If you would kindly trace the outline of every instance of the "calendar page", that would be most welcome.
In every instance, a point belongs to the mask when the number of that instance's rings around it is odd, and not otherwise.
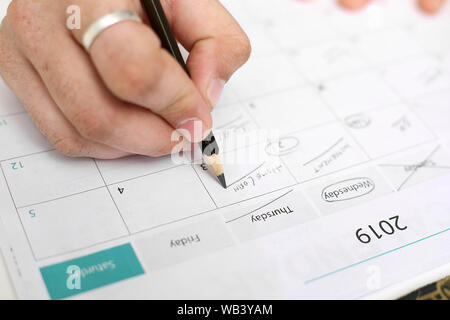
[[[361,12],[351,13],[338,8],[335,1],[253,0],[225,0],[224,4],[238,20],[251,39],[253,50],[251,60],[228,82],[223,98],[213,112],[215,131],[219,141],[229,187],[224,190],[208,168],[197,163],[174,161],[172,156],[154,159],[138,156],[116,160],[72,159],[59,154],[39,132],[14,94],[0,82],[0,237],[2,251],[19,298],[39,299],[147,298],[204,299],[364,298],[402,285],[438,269],[450,272],[450,5],[434,18],[420,13],[412,1],[378,0]],[[278,135],[254,135],[255,132],[270,132]]]

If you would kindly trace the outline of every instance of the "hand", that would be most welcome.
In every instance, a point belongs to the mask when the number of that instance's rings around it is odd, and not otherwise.
[[[114,11],[127,9],[135,11],[145,21],[145,15],[138,0],[13,0],[0,29],[0,74],[17,95],[41,131],[56,148],[67,156],[79,157],[83,156],[108,159],[134,154],[157,156],[169,154],[176,143],[170,139],[175,128],[192,131],[193,122],[186,119],[198,119],[202,121],[205,132],[211,128],[211,111],[218,99],[225,83],[239,67],[245,63],[250,54],[249,40],[238,24],[217,0],[165,0],[161,1],[177,38],[190,53],[187,65],[191,75],[190,79],[173,57],[160,47],[160,41],[149,26],[132,21],[123,21],[103,31],[93,44],[89,55],[80,44],[85,30],[97,19]],[[72,5],[81,7],[81,29],[69,30],[66,26],[67,8]]]
[[[442,7],[445,2],[445,0],[418,0],[418,4],[422,9],[423,10],[428,13],[435,13]],[[373,0],[339,0],[339,3],[344,7],[353,10],[361,9],[362,8],[372,1]]]

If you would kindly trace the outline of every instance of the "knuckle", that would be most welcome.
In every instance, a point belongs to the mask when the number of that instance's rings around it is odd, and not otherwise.
[[[135,52],[126,52],[129,50],[121,50],[121,52],[115,52],[108,57],[108,66],[114,66],[114,73],[110,74],[108,84],[111,90],[121,99],[134,101],[140,97],[144,96],[158,84],[160,77],[162,68],[158,58],[159,57],[147,52],[145,62],[142,58],[142,55],[138,54]],[[145,72],[150,69],[152,73]]]
[[[152,110],[165,118],[171,118],[175,117],[186,110],[190,110],[194,114],[200,113],[203,106],[203,104],[198,102],[198,93],[192,88],[179,88],[172,101],[167,105],[156,107]]]
[[[8,24],[19,34],[29,33],[27,32],[32,29],[33,19],[34,14],[33,11],[33,6],[30,6],[26,0],[15,0],[11,2],[8,8],[7,13]]]
[[[7,15],[5,19],[5,23],[18,45],[28,52],[34,52],[40,45],[40,39],[44,36],[40,24],[42,24],[38,17],[39,10],[40,2],[38,1],[31,2],[26,0],[14,0],[8,8]]]
[[[5,46],[6,40],[3,34],[2,28],[0,26],[0,74],[1,76],[1,71],[6,65],[7,67],[7,59],[6,50]]]
[[[236,70],[247,62],[251,55],[252,50],[251,43],[247,35],[243,31],[239,31],[231,34],[226,35],[216,48],[217,52],[217,55],[221,57],[220,63],[221,71],[225,80],[228,80]]]
[[[68,137],[61,137],[56,139],[53,143],[54,147],[61,153],[66,156],[71,157],[81,157],[86,156],[86,144],[80,139],[76,137],[66,136]]]
[[[7,17],[9,24],[17,22],[15,21],[20,21],[21,9],[22,5],[23,7],[23,2],[20,0],[15,0],[11,2],[8,7],[7,10],[6,19]]]
[[[110,123],[107,121],[108,117],[107,115],[99,115],[89,109],[85,108],[81,108],[72,118],[72,122],[75,127],[80,134],[85,138],[89,140],[100,141],[108,141],[112,134]]]
[[[243,63],[245,63],[250,57],[252,50],[251,43],[248,37],[245,33],[241,33],[233,42],[234,44],[233,49],[234,47],[234,53],[236,58]]]
[[[12,41],[10,35],[6,31],[3,23],[0,27],[0,76],[4,77],[5,81],[13,75],[17,75],[17,70],[23,62],[23,58],[22,54],[18,51],[16,46]]]
[[[148,75],[144,74],[141,69],[131,63],[124,63],[118,68],[120,76],[121,74],[121,79],[117,79],[114,83],[114,91],[121,98],[127,99],[142,95],[152,84],[149,80],[153,77],[148,77]]]

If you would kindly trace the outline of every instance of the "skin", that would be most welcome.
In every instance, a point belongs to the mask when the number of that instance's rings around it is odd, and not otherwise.
[[[202,0],[166,0],[162,2],[176,37],[191,54],[187,63],[192,79],[188,77],[172,56],[161,48],[159,39],[147,25],[132,21],[121,22],[103,31],[93,44],[89,55],[80,44],[85,29],[94,21],[112,11],[128,9],[135,11],[145,20],[139,0],[13,0],[0,29],[0,74],[21,100],[39,129],[57,149],[66,155],[75,157],[116,158],[132,154],[140,154],[154,157],[169,154],[177,141],[170,141],[174,128],[190,130],[193,125],[185,120],[195,118],[201,120],[205,133],[212,127],[211,110],[217,101],[221,87],[249,57],[251,48],[248,38],[235,20],[218,1]],[[71,5],[78,5],[81,9],[82,29],[70,31],[66,26],[66,9]]]
[[[192,78],[189,78],[173,58],[161,48],[159,39],[147,25],[131,21],[121,22],[102,32],[94,42],[89,53],[80,45],[85,28],[102,16],[113,11],[127,9],[135,11],[146,21],[139,0],[13,0],[0,29],[0,75],[20,99],[38,128],[61,153],[71,157],[91,157],[103,159],[111,159],[137,154],[155,157],[169,154],[176,143],[171,136],[176,129],[192,142],[203,138],[193,136],[193,118],[201,121],[203,135],[212,127],[211,110],[218,101],[224,85],[238,68],[248,60],[251,50],[249,39],[234,19],[217,0],[165,0],[161,1],[177,39],[190,53],[187,65]],[[81,9],[82,29],[70,31],[66,26],[66,9],[71,5],[78,5]],[[418,5],[428,13],[437,12],[445,0],[421,0]],[[371,0],[338,0],[343,7],[353,10],[362,9]]]
[[[418,0],[418,4],[421,9],[425,12],[431,14],[438,12],[441,7],[442,7],[446,0]],[[350,10],[358,10],[363,8],[371,2],[374,0],[338,0],[339,4],[343,7]]]

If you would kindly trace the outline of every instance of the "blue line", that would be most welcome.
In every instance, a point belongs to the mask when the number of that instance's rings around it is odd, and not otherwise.
[[[366,262],[377,258],[393,252],[409,246],[417,243],[446,232],[450,231],[450,228],[447,228],[447,229],[415,241],[399,247],[374,256],[360,261],[344,267],[338,269],[320,276],[314,278],[306,281],[305,280],[304,284],[308,284],[318,280],[329,276],[353,267]]]

